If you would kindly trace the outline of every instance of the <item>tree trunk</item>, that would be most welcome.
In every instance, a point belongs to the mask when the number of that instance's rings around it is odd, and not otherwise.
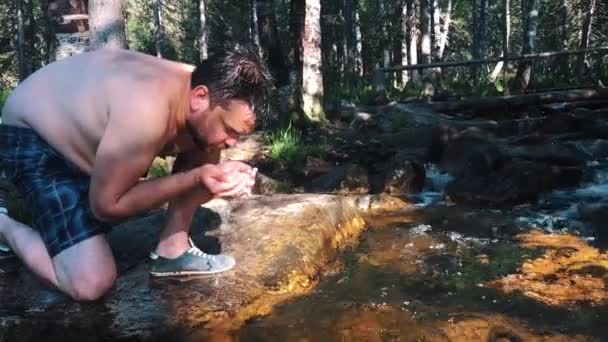
[[[355,27],[355,5],[354,0],[344,0],[344,14],[345,18],[344,27],[344,32],[346,43],[346,54],[345,77],[346,85],[348,91],[351,95],[355,87],[356,63],[356,57],[357,53],[356,46],[356,40],[357,42]]]
[[[409,0],[408,3],[409,8],[408,9],[409,16],[408,17],[408,22],[410,30],[409,41],[409,64],[414,65],[418,64],[418,41],[420,32],[419,25],[418,14],[420,10],[420,0]],[[411,73],[411,78],[415,85],[420,84],[420,77],[419,79],[420,72],[417,70],[413,70]]]
[[[382,63],[383,67],[387,67],[391,65],[391,61],[390,46],[391,48],[389,33],[390,30],[387,26],[390,21],[390,16],[388,13],[387,6],[385,6],[385,0],[377,0],[379,7],[379,15],[381,31],[381,39],[380,39],[382,47]],[[389,81],[390,83],[392,73],[388,76]]]
[[[281,87],[287,85],[289,81],[288,69],[284,59],[280,44],[274,11],[274,0],[257,0],[258,27],[260,38],[260,45],[266,57],[273,76],[276,82],[277,87]]]
[[[442,29],[440,20],[441,16],[441,10],[438,0],[429,0],[431,13],[431,18],[432,24],[431,26],[433,34],[432,35],[432,60],[435,62],[440,62],[441,58],[439,53],[442,34]]]
[[[508,65],[508,58],[510,46],[510,0],[504,0],[504,7],[503,11],[504,19],[503,44],[503,58],[504,56],[503,65],[503,88],[504,86],[503,94],[506,96],[510,95],[509,84],[507,77]]]
[[[301,110],[302,106],[302,76],[303,66],[302,62],[303,56],[303,48],[304,22],[305,0],[291,0],[290,5],[290,41],[288,57],[291,68],[290,69],[290,88],[291,90],[289,102],[289,112],[297,112]]]
[[[528,54],[534,52],[535,50],[537,32],[538,18],[538,0],[522,0],[522,7],[524,10],[523,30],[524,40],[522,46],[522,54]],[[533,62],[529,60],[524,60],[518,65],[518,69],[515,78],[514,88],[522,93],[527,89],[532,78],[532,68]]]
[[[97,49],[103,47],[107,47],[123,49],[127,49],[127,44],[125,30],[125,23],[123,11],[124,0],[89,0],[89,21],[91,33],[90,49]]]
[[[362,77],[365,71],[363,67],[363,51],[362,36],[360,20],[359,14],[359,10],[357,5],[358,1],[355,4],[355,19],[354,23],[355,27],[356,47],[356,58],[355,56],[356,74],[360,77]]]
[[[431,41],[430,18],[430,8],[429,1],[431,2],[434,0],[420,0],[420,21],[421,43],[421,63],[426,64],[431,63]]]
[[[24,5],[23,0],[17,0],[17,26],[18,38],[17,42],[18,52],[18,76],[20,81],[24,80],[27,76],[26,65],[25,40],[24,9]]]
[[[595,0],[589,0],[588,10],[587,11],[581,28],[581,32],[580,49],[584,49],[588,47],[591,34],[593,20],[594,18]],[[576,75],[579,83],[583,81],[584,76],[586,67],[586,54],[580,54],[577,59]]]
[[[439,51],[438,56],[440,61],[443,57],[444,52],[448,41],[450,24],[451,22],[452,0],[448,0],[447,6],[446,10],[443,15],[443,23],[440,41],[439,44]]]
[[[560,8],[559,19],[561,23],[565,23],[560,27],[560,43],[557,49],[561,48],[564,51],[568,49],[568,24],[570,16],[569,12],[568,0],[562,0]],[[568,80],[570,71],[569,70],[569,59],[567,55],[558,57],[556,61],[558,65],[560,75],[563,80]]]
[[[251,14],[251,41],[261,56],[262,52],[260,44],[259,26],[259,22],[257,12],[257,0],[250,0]]]
[[[486,25],[487,10],[488,4],[488,0],[479,0],[479,9],[473,8],[474,21],[474,31],[473,54],[473,59],[481,59],[484,55],[485,47]],[[479,81],[479,66],[472,67],[472,76],[474,84],[477,84]]]
[[[306,0],[304,20],[303,51],[303,72],[302,95],[302,111],[307,121],[325,123],[326,120],[323,108],[323,86],[322,63],[321,40],[321,5],[320,0]]]
[[[402,39],[401,42],[401,65],[408,66],[408,39],[407,41],[408,33],[408,24],[407,26],[408,12],[407,3],[404,1],[402,5],[401,26]],[[409,80],[410,71],[404,70],[401,74],[402,84],[405,86]]]
[[[49,54],[52,56],[51,60],[57,60],[86,51],[89,44],[89,25],[87,11],[87,1],[83,0],[49,0],[48,11],[48,15],[52,33],[49,38],[52,42],[48,45],[55,49]]]
[[[154,29],[154,35],[156,54],[158,58],[162,57],[162,35],[161,12],[161,7],[160,0],[152,0],[153,7]]]

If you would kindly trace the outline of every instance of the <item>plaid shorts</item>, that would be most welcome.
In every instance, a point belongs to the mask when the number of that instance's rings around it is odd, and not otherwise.
[[[69,161],[62,156],[34,131],[30,129],[5,125],[0,125],[0,169],[4,170],[8,179],[17,189],[23,195],[25,203],[30,210],[33,218],[32,225],[40,234],[49,251],[51,257],[72,246],[95,235],[108,233],[111,227],[95,218],[91,210],[88,196],[90,181],[90,177]]]

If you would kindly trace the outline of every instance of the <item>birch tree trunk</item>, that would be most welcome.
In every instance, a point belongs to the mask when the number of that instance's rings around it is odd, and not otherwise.
[[[406,2],[404,1],[402,5],[401,26],[402,39],[401,44],[401,65],[408,66],[408,38],[407,40],[408,34],[408,7]],[[409,70],[404,70],[401,74],[402,85],[405,86],[409,80]]]
[[[587,11],[581,29],[581,38],[579,48],[583,49],[588,47],[592,29],[592,25],[594,17],[595,4],[596,0],[589,0],[588,10]],[[576,71],[577,79],[579,83],[583,81],[584,76],[586,67],[586,54],[580,54],[577,58],[577,64]]]
[[[421,63],[426,64],[431,63],[431,41],[430,18],[430,8],[429,2],[434,0],[420,0],[420,21],[421,43]],[[423,76],[427,72],[423,71]]]
[[[534,53],[536,43],[539,9],[538,11],[539,0],[522,0],[522,7],[525,9],[524,13],[523,28],[522,32],[524,36],[522,47],[522,54]],[[519,63],[515,79],[515,83],[514,88],[523,94],[528,87],[532,77],[532,62],[529,60],[525,60]]]
[[[127,44],[125,30],[125,21],[123,12],[124,6],[124,0],[89,0],[89,21],[91,34],[90,49],[95,49],[103,47],[107,47],[123,49],[127,49]]]
[[[157,57],[162,57],[162,32],[161,15],[160,0],[152,0],[153,10],[154,28],[154,32],[155,48]]]
[[[89,26],[87,10],[87,3],[83,0],[49,0],[48,11],[48,16],[52,32],[49,36],[49,46],[54,49],[49,55],[51,56],[49,62],[84,52],[88,48],[89,42]]]
[[[418,64],[418,43],[420,32],[419,26],[418,14],[420,10],[420,0],[408,0],[409,11],[408,22],[410,30],[409,53],[409,64],[414,65]],[[420,74],[418,70],[412,70],[411,74],[411,78],[415,85],[420,83]]]
[[[259,30],[258,28],[259,22],[257,12],[257,1],[255,0],[250,0],[251,14],[251,40],[261,56],[262,52],[260,42]]]
[[[441,62],[440,52],[440,48],[442,33],[442,29],[440,20],[441,16],[441,10],[438,0],[428,0],[431,6],[430,10],[431,14],[432,41],[432,62]]]
[[[321,4],[320,0],[306,0],[304,20],[303,51],[303,72],[302,95],[302,110],[305,117],[309,122],[314,122],[325,123],[326,120],[323,108],[323,86],[322,63],[321,40]]]
[[[365,71],[363,67],[363,51],[362,36],[360,20],[359,14],[359,10],[357,4],[359,2],[355,2],[354,10],[355,18],[354,24],[355,26],[356,48],[356,58],[355,56],[356,74],[360,77],[362,77]]]
[[[449,31],[451,20],[452,4],[452,0],[448,0],[447,7],[443,15],[443,22],[439,44],[439,50],[438,54],[439,60],[442,60],[444,54],[445,48],[447,44],[449,35]]]

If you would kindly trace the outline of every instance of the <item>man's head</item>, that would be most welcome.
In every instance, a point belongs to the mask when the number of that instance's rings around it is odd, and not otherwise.
[[[191,76],[190,106],[187,122],[187,128],[197,144],[224,148],[235,144],[239,136],[251,133],[255,127],[256,111],[264,110],[267,106],[269,93],[272,87],[272,79],[266,65],[253,50],[243,49],[233,49],[211,54],[208,58],[197,65]]]

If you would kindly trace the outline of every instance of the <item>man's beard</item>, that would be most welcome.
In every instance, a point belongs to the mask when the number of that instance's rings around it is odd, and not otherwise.
[[[200,135],[198,131],[190,124],[186,124],[186,126],[191,137],[194,143],[197,147],[203,151],[207,151],[208,144],[204,137]]]

